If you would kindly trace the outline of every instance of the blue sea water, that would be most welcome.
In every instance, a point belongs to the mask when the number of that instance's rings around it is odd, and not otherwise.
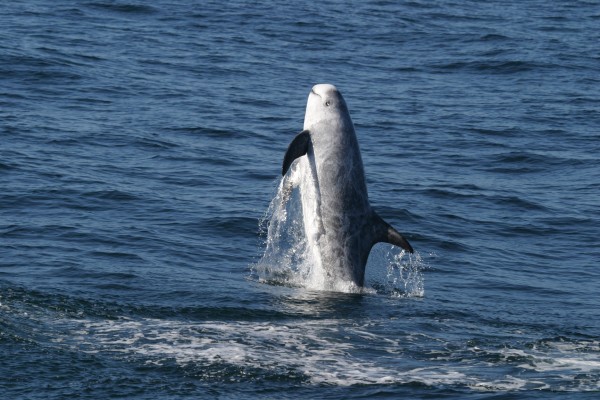
[[[597,398],[600,390],[600,3],[596,1],[405,1],[249,2],[99,0],[95,1],[35,0],[0,4],[0,397],[5,398],[132,398],[155,399],[212,398],[422,398],[500,399]],[[366,291],[360,294],[317,291],[262,278],[255,268],[265,249],[264,221],[277,188],[283,155],[291,139],[301,130],[306,100],[312,84],[334,83],[344,94],[357,130],[372,206],[409,239],[418,254],[396,263],[390,245],[377,245],[369,261]]]

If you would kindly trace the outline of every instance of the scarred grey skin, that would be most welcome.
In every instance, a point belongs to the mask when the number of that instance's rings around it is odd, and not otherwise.
[[[286,174],[293,161],[299,157],[307,156],[309,169],[315,187],[316,231],[316,240],[324,270],[329,278],[353,282],[356,286],[363,286],[367,259],[373,245],[379,242],[386,242],[399,246],[412,253],[412,247],[399,233],[376,214],[369,203],[362,160],[353,124],[346,104],[340,92],[331,84],[320,84],[313,87],[308,98],[303,131],[290,143],[283,162],[282,175]]]

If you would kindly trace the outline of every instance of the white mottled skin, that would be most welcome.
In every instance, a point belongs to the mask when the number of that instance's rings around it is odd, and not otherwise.
[[[322,269],[321,273],[314,275],[324,277],[327,282],[313,282],[327,289],[338,290],[344,285],[353,284],[359,287],[363,285],[365,267],[369,253],[374,242],[372,223],[372,211],[369,204],[362,160],[352,121],[346,104],[340,92],[333,85],[321,84],[313,87],[308,99],[303,129],[310,131],[311,142],[306,157],[299,158],[292,170],[292,183],[300,186],[306,235],[310,247],[314,251],[313,260],[315,268]]]

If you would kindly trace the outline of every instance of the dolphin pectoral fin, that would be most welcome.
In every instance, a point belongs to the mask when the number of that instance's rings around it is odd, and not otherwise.
[[[410,244],[400,233],[396,231],[393,227],[389,226],[388,233],[387,242],[400,247],[410,253],[415,252]]]
[[[413,254],[414,250],[408,241],[396,230],[392,226],[386,222],[378,215],[373,211],[373,222],[374,226],[375,238],[374,243],[382,242],[386,242],[402,248],[408,252]]]
[[[308,152],[310,140],[309,130],[304,130],[297,135],[292,141],[289,146],[284,157],[282,169],[282,175],[285,175],[294,160],[304,155]]]

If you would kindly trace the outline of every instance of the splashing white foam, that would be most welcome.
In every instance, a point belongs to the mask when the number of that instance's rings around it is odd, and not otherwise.
[[[507,350],[487,349],[485,354],[507,356],[493,364],[478,356],[466,357],[461,350],[450,360],[407,356],[406,350],[427,346],[432,338],[418,334],[405,334],[392,340],[384,333],[372,331],[373,320],[362,324],[342,319],[301,320],[272,322],[264,321],[183,321],[146,318],[138,319],[121,318],[116,320],[58,320],[53,323],[69,326],[53,342],[58,346],[67,346],[78,352],[109,355],[116,358],[158,367],[175,363],[189,373],[196,374],[201,378],[225,378],[215,375],[214,369],[225,371],[224,375],[236,375],[232,378],[243,380],[246,373],[267,376],[283,375],[295,377],[308,384],[345,386],[356,385],[420,383],[432,387],[446,386],[467,387],[480,391],[556,390],[561,391],[595,391],[599,390],[597,342],[574,342],[568,347],[552,340],[541,350],[524,348]],[[530,362],[520,366],[521,359],[526,359]],[[507,375],[506,369],[511,366],[513,371]]]
[[[278,181],[278,187],[267,211],[260,222],[261,234],[264,239],[264,253],[260,261],[252,267],[253,274],[260,281],[275,284],[306,288],[313,290],[323,290],[353,293],[360,293],[377,291],[400,297],[420,297],[424,295],[424,284],[422,270],[425,266],[419,254],[408,255],[404,251],[393,246],[386,252],[381,252],[381,245],[375,246],[368,259],[366,279],[367,285],[364,289],[351,282],[337,278],[331,279],[327,273],[320,252],[328,249],[318,247],[320,217],[317,205],[319,195],[310,173],[310,169],[306,160],[300,159],[294,165],[289,174]],[[386,271],[385,275],[375,273],[370,271]]]

